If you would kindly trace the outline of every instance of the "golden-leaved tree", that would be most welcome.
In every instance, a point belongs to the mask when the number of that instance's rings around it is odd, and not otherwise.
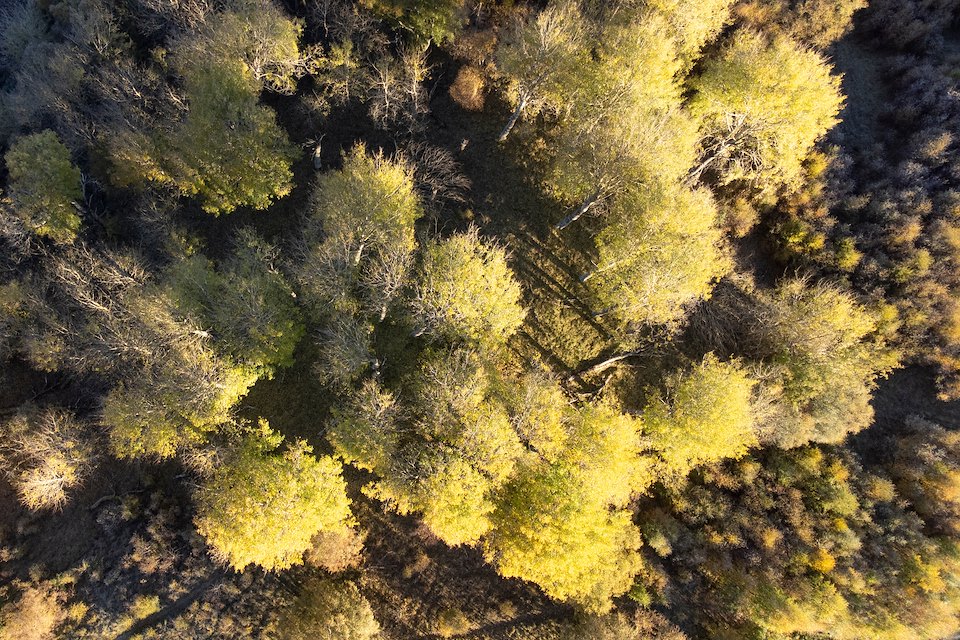
[[[743,366],[736,362],[720,362],[713,353],[708,355],[689,371],[679,372],[668,379],[665,392],[656,392],[643,410],[644,431],[651,437],[653,447],[664,460],[669,472],[684,475],[695,466],[741,456],[758,443],[752,399],[752,393],[756,382],[749,377]]]
[[[597,299],[601,311],[612,314],[620,323],[670,324],[680,320],[692,304],[709,296],[715,282],[730,269],[730,262],[724,250],[722,233],[718,225],[718,212],[712,196],[706,189],[690,189],[677,183],[655,184],[645,188],[633,188],[621,196],[610,212],[610,222],[595,238],[598,255],[595,269],[584,277]]]
[[[413,318],[419,332],[489,346],[503,344],[522,324],[525,312],[521,305],[521,289],[507,263],[506,252],[500,247],[481,240],[476,228],[429,245],[424,250],[423,263],[411,304]]]
[[[701,74],[691,82],[695,93],[689,107],[701,123],[702,157],[694,176],[709,171],[721,184],[744,183],[763,196],[773,194],[780,187],[795,188],[802,174],[802,163],[817,141],[838,122],[837,118],[844,101],[840,88],[840,77],[832,74],[832,67],[822,55],[783,36],[768,37],[751,31],[741,31],[736,34],[718,57],[707,61]]]
[[[552,416],[562,423],[546,430],[560,440],[527,455],[517,464],[517,471],[497,495],[496,508],[491,515],[492,528],[484,540],[484,555],[504,576],[521,578],[537,583],[550,597],[573,602],[590,611],[603,612],[611,608],[611,598],[627,591],[643,566],[639,555],[640,535],[626,506],[631,496],[651,483],[649,459],[641,455],[639,421],[603,405],[558,411]]]
[[[311,448],[303,441],[296,441],[279,450],[283,437],[270,429],[263,419],[257,427],[250,427],[242,440],[202,482],[196,496],[197,509],[196,528],[207,540],[214,554],[238,571],[253,563],[268,570],[281,570],[302,562],[303,554],[311,545],[311,539],[320,532],[338,531],[351,526],[350,501],[346,494],[346,485],[341,476],[341,465],[330,456],[314,457]]]
[[[586,22],[575,1],[566,0],[554,3],[535,15],[514,23],[501,39],[495,55],[498,71],[504,79],[507,99],[515,108],[499,137],[500,141],[505,141],[522,115],[533,116],[543,111],[563,112],[571,97],[579,88],[590,61]]]

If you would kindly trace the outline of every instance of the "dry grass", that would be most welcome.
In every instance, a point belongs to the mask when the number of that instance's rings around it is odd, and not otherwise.
[[[476,67],[467,65],[461,67],[449,91],[451,98],[461,107],[469,111],[479,111],[483,109],[486,95],[486,83],[483,73]]]

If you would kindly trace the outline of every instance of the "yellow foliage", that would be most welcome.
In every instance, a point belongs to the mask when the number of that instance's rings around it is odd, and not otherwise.
[[[839,77],[831,74],[832,67],[821,55],[781,36],[771,39],[750,31],[740,31],[718,58],[708,61],[701,76],[692,81],[696,93],[690,104],[691,110],[701,122],[706,163],[721,171],[723,182],[747,181],[760,193],[771,193],[781,186],[796,187],[803,174],[803,161],[819,138],[838,122],[837,117],[843,105]]]
[[[669,324],[681,319],[690,305],[709,296],[715,282],[730,269],[730,261],[723,249],[717,209],[708,191],[702,189],[690,190],[682,187],[654,185],[632,189],[619,200],[611,213],[612,223],[596,237],[599,256],[596,269],[587,281],[600,301],[601,307],[621,320],[654,324]]]
[[[53,131],[48,130],[16,139],[4,157],[9,174],[9,199],[14,213],[33,232],[61,244],[71,243],[75,239],[81,223],[76,208],[82,200],[81,172],[71,161],[70,152]]]
[[[303,554],[310,547],[312,538],[321,531],[342,529],[351,525],[350,502],[346,494],[346,485],[341,476],[341,466],[331,457],[314,458],[310,447],[303,441],[296,441],[280,452],[273,451],[281,444],[282,436],[271,430],[265,420],[261,420],[258,427],[247,434],[238,449],[203,482],[196,496],[197,507],[196,526],[211,546],[212,553],[238,571],[251,564],[256,564],[268,570],[284,569],[302,562]]]
[[[421,332],[428,332],[454,340],[459,339],[486,346],[501,346],[521,325],[526,314],[521,304],[521,288],[508,265],[505,251],[497,246],[482,241],[475,227],[468,232],[455,235],[443,241],[431,243],[425,250],[422,268],[412,304],[413,314]]]
[[[756,382],[749,378],[743,367],[735,362],[721,362],[712,354],[708,354],[703,361],[689,372],[676,375],[668,381],[666,395],[656,394],[644,409],[643,418],[645,431],[651,436],[654,446],[672,472],[683,475],[695,466],[728,458],[735,458],[745,454],[748,448],[757,444],[754,414],[751,403],[752,390]]]

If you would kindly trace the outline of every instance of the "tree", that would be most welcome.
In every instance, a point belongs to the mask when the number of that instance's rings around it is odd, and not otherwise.
[[[623,323],[669,324],[680,320],[690,305],[709,296],[715,282],[729,270],[729,260],[723,251],[716,207],[708,191],[701,189],[692,190],[678,185],[662,185],[655,183],[646,188],[632,188],[621,197],[610,214],[611,223],[594,238],[598,254],[596,269],[583,277],[595,295],[603,312],[612,314]]]
[[[362,145],[357,145],[345,156],[342,170],[323,174],[319,180],[311,202],[311,215],[304,234],[297,273],[302,295],[316,318],[330,321],[332,332],[337,330],[336,325],[348,323],[347,318],[337,318],[338,314],[367,314],[379,322],[384,320],[390,307],[408,281],[415,246],[414,225],[424,212],[415,191],[412,171],[404,161],[387,159],[379,152],[370,156]]]
[[[69,413],[55,408],[31,411],[23,411],[5,425],[4,452],[5,470],[24,505],[33,510],[50,509],[61,510],[68,500],[67,492],[77,487],[89,472],[96,456],[81,424]]]
[[[879,377],[884,376],[896,365],[898,358],[878,332],[876,318],[850,295],[827,283],[809,285],[805,280],[794,278],[781,282],[775,291],[762,297],[763,313],[758,330],[766,354],[765,361],[771,366],[767,391],[782,394],[782,401],[771,419],[773,433],[769,436],[778,446],[796,446],[809,442],[837,443],[847,435],[863,429],[872,422],[871,393]]]
[[[434,336],[488,346],[502,345],[519,327],[525,316],[525,310],[520,306],[521,290],[507,263],[506,252],[498,246],[482,242],[475,227],[468,231],[431,244],[425,248],[422,262],[411,304],[411,313],[419,334],[428,333]]]
[[[648,460],[640,455],[640,422],[603,405],[568,408],[564,426],[567,433],[562,445],[548,455],[541,451],[524,457],[517,465],[517,470],[496,497],[496,510],[490,515],[492,526],[484,542],[484,555],[505,577],[517,577],[535,582],[551,597],[572,601],[591,611],[603,612],[611,608],[610,598],[626,591],[641,568],[639,531],[632,525],[630,512],[623,508],[633,494],[642,490],[652,481]]]
[[[378,126],[387,130],[398,130],[401,135],[411,136],[416,133],[422,133],[423,126],[422,117],[429,112],[429,96],[423,85],[430,73],[430,67],[427,62],[427,50],[424,46],[402,50],[398,58],[387,52],[372,63],[366,80],[367,84],[368,111],[371,117]]]
[[[701,49],[718,35],[724,26],[730,19],[731,0],[646,0],[645,5],[665,18],[669,25],[685,68],[689,69],[700,56]]]
[[[661,615],[649,609],[638,608],[633,615],[618,612],[603,616],[591,616],[571,625],[562,631],[558,640],[687,640],[687,636]]]
[[[910,502],[911,506],[924,520],[929,529],[936,535],[960,538],[960,457],[960,433],[946,430],[938,425],[914,417],[907,422],[908,433],[898,440],[890,472],[899,492]]]
[[[311,205],[311,212],[328,238],[344,239],[354,250],[353,263],[358,265],[368,250],[377,252],[394,246],[409,252],[415,247],[414,224],[424,214],[415,192],[412,171],[404,162],[389,160],[380,151],[370,156],[362,144],[358,144],[345,154],[341,170],[323,174],[318,181]]]
[[[302,592],[282,615],[280,623],[280,637],[286,640],[372,640],[379,636],[380,629],[369,603],[354,582],[337,582],[325,579],[311,579],[302,586]]]
[[[578,204],[577,208],[557,225],[558,230],[565,228],[597,204],[639,184],[649,184],[659,181],[671,183],[683,177],[696,160],[696,124],[681,107],[682,96],[678,78],[681,66],[667,23],[656,14],[645,13],[638,19],[611,18],[602,24],[594,54],[595,63],[582,73],[583,90],[569,97],[569,108],[555,133],[557,141],[553,162],[546,180],[548,188],[563,201]]]
[[[278,367],[287,367],[293,363],[293,352],[305,331],[292,290],[275,264],[279,256],[277,250],[258,237],[248,228],[237,234],[233,252],[218,271],[212,263],[200,254],[195,254],[173,266],[168,275],[171,294],[184,314],[196,318],[204,328],[212,332],[224,356],[268,376]]]
[[[326,327],[322,329],[317,337],[317,343],[321,351],[315,370],[322,382],[341,388],[347,388],[369,371],[378,367],[378,361],[374,354],[372,341],[373,327],[362,319],[347,313],[340,313],[329,320]]]
[[[574,1],[565,1],[552,4],[531,19],[518,19],[502,38],[496,52],[497,69],[505,77],[507,98],[514,106],[514,111],[499,137],[500,142],[506,140],[519,118],[525,114],[533,115],[545,110],[561,110],[577,88],[579,77],[589,61],[589,50],[585,20]]]
[[[741,456],[758,443],[752,400],[752,392],[756,382],[750,379],[741,364],[736,362],[721,362],[711,353],[704,357],[703,361],[687,372],[676,374],[667,380],[666,393],[656,392],[646,405],[643,412],[644,431],[651,437],[653,447],[663,458],[669,470],[682,476],[695,466]]]
[[[454,38],[465,18],[464,0],[361,0],[361,5],[370,9],[393,25],[409,33],[416,44],[428,44],[432,41],[441,44]]]
[[[366,458],[360,463],[377,472],[379,479],[370,490],[371,495],[392,505],[401,513],[421,512],[425,522],[438,537],[452,545],[476,543],[489,528],[494,493],[509,477],[522,450],[522,444],[512,428],[510,417],[498,396],[499,380],[491,365],[476,353],[463,348],[445,352],[429,354],[410,383],[411,394],[405,407],[406,421],[396,421],[399,411],[390,405],[388,415],[376,415],[376,423],[367,418],[362,422],[346,423],[340,428],[373,427],[361,443]],[[366,415],[390,399],[367,393]],[[356,442],[360,433],[348,431],[345,435]]]
[[[691,82],[696,93],[690,103],[691,112],[701,121],[701,131],[704,141],[701,162],[692,175],[696,177],[709,170],[721,184],[743,182],[762,194],[770,194],[780,187],[795,188],[802,173],[802,162],[819,138],[838,122],[837,116],[843,105],[839,76],[832,75],[829,63],[820,55],[780,35],[770,40],[757,33],[742,31],[737,33],[719,56],[706,62],[702,74]]]
[[[102,420],[111,429],[109,434],[113,452],[120,457],[149,457],[166,458],[202,444],[211,433],[231,420],[231,409],[257,379],[257,373],[250,369],[231,365],[216,356],[205,343],[201,335],[192,342],[182,346],[183,351],[168,353],[169,360],[155,363],[140,371],[134,370],[109,392],[104,402]]]
[[[190,109],[184,121],[162,142],[161,173],[150,178],[173,183],[183,194],[196,194],[201,197],[204,210],[214,214],[229,213],[242,205],[264,210],[274,200],[288,194],[292,186],[291,164],[297,153],[277,123],[273,111],[256,103],[260,89],[257,80],[244,61],[231,59],[208,59],[199,61],[181,62]],[[190,54],[183,52],[175,62]]]
[[[369,496],[386,503],[403,515],[419,512],[424,522],[433,534],[450,546],[475,545],[490,528],[490,513],[495,509],[491,497],[495,484],[492,479],[482,473],[467,457],[465,452],[449,446],[420,443],[417,450],[411,448],[403,451],[391,461],[391,466],[377,482],[365,491]]]
[[[232,0],[227,3],[228,10],[219,13],[202,23],[197,31],[178,42],[178,49],[185,65],[210,59],[243,61],[260,87],[283,94],[294,94],[298,78],[317,70],[321,62],[318,52],[311,48],[301,53],[298,42],[302,34],[302,24],[290,19],[278,5],[270,0]]]
[[[349,399],[333,411],[333,418],[327,428],[326,435],[337,453],[346,462],[370,471],[381,472],[388,469],[399,443],[399,430],[400,408],[394,395],[381,387],[377,380],[365,381]]]
[[[574,476],[570,468],[535,462],[521,467],[517,476],[511,480],[498,497],[496,510],[491,515],[493,526],[484,543],[484,555],[504,577],[517,577],[534,582],[553,598],[573,601],[591,611],[603,612],[610,608],[610,598],[628,590],[641,566],[637,551],[641,543],[639,533],[632,524],[629,512],[623,509],[611,510],[592,496],[590,486]]]
[[[250,429],[239,446],[203,481],[196,495],[197,509],[196,523],[198,531],[206,538],[214,555],[238,571],[253,563],[269,570],[281,570],[302,562],[303,553],[310,547],[312,537],[320,531],[341,529],[351,526],[350,504],[339,464],[331,457],[314,458],[310,447],[303,440],[290,444],[281,452],[276,451],[283,439],[262,419],[258,427]]]
[[[827,49],[852,29],[854,14],[867,6],[867,0],[803,0],[799,2],[791,0],[777,0],[773,2],[752,0],[737,6],[737,16],[756,30],[770,33],[779,31],[788,35],[800,42],[812,45],[821,49]],[[910,33],[913,29],[903,29],[900,21],[901,29],[896,29],[897,38]],[[877,14],[883,10],[875,9]]]
[[[743,638],[831,635],[841,640],[919,638],[931,640],[953,632],[958,594],[955,581],[958,571],[955,543],[926,537],[921,520],[905,509],[888,479],[863,471],[850,452],[838,447],[802,447],[785,451],[773,448],[754,456],[703,467],[701,473],[693,474],[687,486],[663,495],[669,513],[640,510],[640,525],[647,539],[663,536],[657,547],[666,564],[667,593],[681,588],[690,605],[692,627],[705,637]]]
[[[77,208],[82,199],[81,176],[79,169],[71,163],[70,152],[60,141],[54,132],[48,130],[19,138],[13,143],[5,156],[9,177],[9,200],[14,212],[33,232],[59,243],[71,243],[75,239],[81,223]]]

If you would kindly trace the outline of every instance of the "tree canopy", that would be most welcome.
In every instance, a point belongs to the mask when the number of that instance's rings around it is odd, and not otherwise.
[[[205,537],[217,556],[238,571],[251,564],[256,564],[268,570],[280,570],[302,562],[303,553],[310,547],[312,537],[321,531],[337,530],[350,526],[352,520],[340,465],[332,457],[313,458],[311,449],[303,440],[290,443],[281,451],[276,451],[284,438],[261,420],[258,427],[252,427],[241,443],[204,481],[197,492],[197,530]]]
[[[783,36],[768,37],[751,31],[741,31],[736,34],[718,57],[706,61],[703,72],[691,81],[695,94],[690,103],[691,112],[701,121],[702,160],[697,172],[709,171],[715,173],[721,183],[743,182],[761,192],[769,193],[781,186],[795,188],[801,175],[801,164],[816,142],[835,124],[844,101],[840,88],[840,77],[832,74],[832,67],[821,55]]]
[[[70,151],[60,141],[55,132],[48,130],[42,132],[21,137],[14,141],[4,156],[10,180],[7,196],[14,214],[33,232],[59,243],[73,242],[77,235],[81,222],[77,209],[82,199],[81,178],[80,170],[72,163]]]

